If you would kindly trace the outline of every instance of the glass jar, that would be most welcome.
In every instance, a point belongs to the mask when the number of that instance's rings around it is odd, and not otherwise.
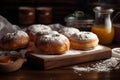
[[[95,23],[91,30],[93,32],[98,36],[100,43],[101,44],[107,44],[111,43],[114,37],[114,29],[112,25],[111,16],[112,11],[113,13],[113,9],[104,9],[100,7],[96,7],[93,9],[95,13]]]
[[[33,7],[26,6],[23,6],[19,7],[19,24],[24,25],[29,25],[34,24],[35,20],[35,8]]]
[[[51,24],[52,22],[52,7],[38,7],[36,8],[37,12],[36,10],[37,14],[37,23],[46,24]]]
[[[94,21],[91,16],[88,16],[90,15],[83,13],[85,12],[79,11],[75,11],[74,13],[69,15],[66,17],[65,18],[66,26],[70,27],[74,27],[79,29],[81,31],[91,31],[91,26],[93,26],[94,22]]]

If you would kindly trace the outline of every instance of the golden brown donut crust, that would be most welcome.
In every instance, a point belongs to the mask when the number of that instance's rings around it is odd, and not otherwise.
[[[68,39],[68,38],[61,34],[48,34],[48,35],[44,35],[37,39],[36,42],[36,46],[40,51],[41,53],[46,54],[62,54],[69,50],[70,44],[69,40]],[[50,35],[50,38],[47,38],[47,36],[49,37]],[[46,40],[43,39],[45,39],[46,37]]]
[[[98,39],[97,35],[91,32],[84,32],[86,31],[82,32],[82,31],[78,33],[76,33],[70,36],[69,41],[70,39],[70,47],[73,49],[86,50],[92,49],[96,47],[97,46],[98,46],[99,39]]]
[[[78,41],[70,40],[70,44],[72,49],[85,50],[87,50],[95,48],[97,45],[98,47],[98,39],[93,40],[83,41]]]
[[[15,50],[21,48],[23,48],[27,46],[29,42],[29,37],[26,32],[22,31],[17,31],[13,33],[8,33],[5,35],[3,37],[0,41],[0,47],[5,50]]]

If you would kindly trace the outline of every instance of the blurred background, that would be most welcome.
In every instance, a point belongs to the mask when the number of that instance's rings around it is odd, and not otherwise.
[[[115,10],[113,14],[113,15],[120,10],[120,0],[0,0],[0,15],[1,15],[8,19],[11,23],[15,24],[19,24],[19,7],[26,6],[30,7],[34,7],[36,9],[38,7],[48,7],[52,8],[52,19],[50,23],[50,24],[53,23],[58,23],[65,24],[64,18],[68,15],[74,12],[75,11],[80,10],[84,12],[93,16],[94,16],[93,7],[100,5],[104,7],[113,8]],[[34,24],[35,23],[37,23],[37,19],[35,18]],[[38,16],[35,15],[35,17],[38,17]]]

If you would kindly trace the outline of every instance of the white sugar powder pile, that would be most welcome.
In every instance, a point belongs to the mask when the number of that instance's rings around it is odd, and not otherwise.
[[[99,63],[94,64],[84,67],[75,66],[71,67],[75,70],[75,72],[83,71],[86,72],[93,71],[102,72],[106,72],[112,70],[113,68],[114,67],[119,63],[120,59],[113,57],[111,58],[103,61],[97,62]],[[120,67],[119,66],[119,68],[120,68]],[[117,67],[117,69],[118,69],[118,68]]]

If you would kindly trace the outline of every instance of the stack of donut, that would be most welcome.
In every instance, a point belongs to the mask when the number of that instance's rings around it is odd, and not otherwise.
[[[69,50],[70,48],[75,49],[82,50],[86,50],[95,48],[98,44],[99,41],[97,35],[91,32],[79,31],[78,29],[71,27],[62,27],[58,29],[58,27],[56,31],[51,30],[54,29],[55,30],[53,25],[51,29],[50,26],[38,24],[34,24],[36,25],[32,25],[27,28],[26,31],[19,30],[13,33],[8,33],[4,35],[0,41],[0,47],[5,50],[16,50],[18,49],[27,47],[28,50],[33,52],[45,54],[62,54]]]

